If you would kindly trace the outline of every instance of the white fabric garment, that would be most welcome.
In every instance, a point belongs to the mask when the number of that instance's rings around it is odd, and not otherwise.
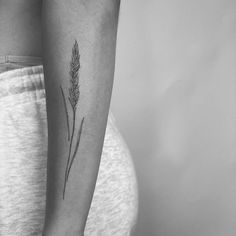
[[[46,173],[47,149],[47,126],[44,82],[43,67],[38,65],[2,72],[0,75],[0,236],[24,236],[41,235],[43,225],[45,209]],[[116,126],[114,119],[110,113],[109,115],[101,161],[97,182],[86,226],[85,236],[92,236],[98,235],[105,236],[127,236],[131,235],[136,221],[137,213],[137,185],[133,165],[129,151],[120,134]]]

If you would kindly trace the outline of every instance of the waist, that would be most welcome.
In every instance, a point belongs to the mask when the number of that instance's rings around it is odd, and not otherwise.
[[[23,68],[29,66],[31,66],[42,65],[43,59],[42,61],[42,57],[30,56],[9,55],[8,55],[0,55],[0,73],[3,72],[16,69]]]

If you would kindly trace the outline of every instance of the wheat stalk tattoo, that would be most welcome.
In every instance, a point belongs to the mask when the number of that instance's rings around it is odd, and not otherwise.
[[[63,89],[61,86],[61,91],[63,99],[63,101],[65,109],[67,124],[68,136],[69,148],[66,166],[64,183],[63,194],[63,200],[65,197],[66,183],[67,183],[72,164],[76,156],[79,146],[83,127],[85,118],[83,117],[80,123],[80,126],[78,132],[77,139],[75,145],[74,151],[72,151],[75,131],[76,111],[77,111],[80,95],[80,86],[79,82],[80,82],[79,76],[80,64],[80,57],[78,44],[76,40],[72,48],[72,52],[70,64],[70,69],[69,73],[70,77],[70,83],[68,101],[71,107],[72,113],[72,123],[71,134],[70,132],[70,128],[69,121],[70,123],[68,112],[67,103]]]

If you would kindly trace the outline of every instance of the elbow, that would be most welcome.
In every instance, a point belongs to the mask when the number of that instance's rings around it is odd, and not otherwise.
[[[106,5],[107,4],[109,5],[107,6],[111,9],[110,10],[118,12],[116,11],[119,11],[120,4],[120,0],[108,0],[104,1]]]
[[[120,4],[120,0],[78,0],[82,2],[83,2],[83,6],[82,6],[86,21],[87,21],[89,26],[90,26],[90,30],[91,30],[97,34],[100,34],[103,38],[106,34],[110,34],[111,31],[116,31],[118,22]]]
[[[102,31],[112,30],[117,29],[118,20],[119,16],[120,0],[100,0],[102,4],[101,7],[99,19],[98,21],[100,25]]]
[[[83,6],[85,10],[86,8],[87,16],[88,16],[96,21],[95,23],[100,23],[104,21],[110,21],[111,23],[116,21],[118,19],[119,13],[120,4],[120,0],[78,0],[83,2]]]
[[[86,6],[97,7],[104,10],[105,11],[118,11],[120,6],[120,0],[80,0],[78,1],[82,1],[83,5]]]

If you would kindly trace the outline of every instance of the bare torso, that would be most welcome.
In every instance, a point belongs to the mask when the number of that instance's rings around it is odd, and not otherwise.
[[[16,55],[37,56],[42,56],[41,31],[41,0],[0,0],[0,55]]]

